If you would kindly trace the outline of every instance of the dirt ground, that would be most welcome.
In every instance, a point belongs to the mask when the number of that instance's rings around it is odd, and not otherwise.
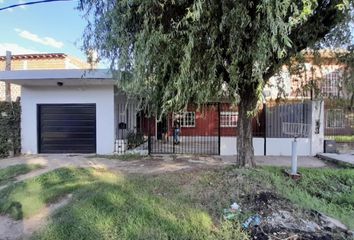
[[[0,159],[0,169],[13,165],[20,164],[39,164],[45,167],[17,177],[16,181],[22,181],[62,167],[90,167],[98,169],[103,169],[125,173],[148,174],[156,174],[184,170],[214,168],[235,164],[235,156],[206,156],[184,155],[159,155],[149,156],[139,160],[133,160],[125,161],[108,159],[95,157],[91,155],[75,154],[52,154],[50,155],[41,154],[37,155],[24,155],[12,158]],[[291,163],[291,158],[286,156],[255,156],[257,165],[262,166],[277,166],[290,167]],[[303,157],[301,155],[298,159],[298,167],[312,167],[317,168],[324,167],[328,167],[327,163],[315,157]],[[7,186],[0,186],[0,190]]]
[[[85,167],[102,168],[130,173],[138,173],[145,174],[169,172],[192,168],[215,167],[235,164],[235,156],[204,156],[182,155],[157,155],[139,160],[125,161],[88,157],[91,155],[72,155],[68,154],[48,155],[40,154],[42,155],[25,155],[17,157],[4,159],[0,159],[0,169],[13,165],[25,163],[30,164],[40,164],[46,167],[22,176],[17,180],[22,180],[33,177],[57,168],[74,166],[75,167]],[[263,166],[280,166],[289,167],[291,163],[291,158],[284,156],[256,156],[255,158],[258,165]],[[314,157],[298,157],[298,167],[325,167],[328,165],[323,161]]]
[[[348,229],[342,223],[319,212],[312,210],[307,210],[298,208],[288,200],[278,195],[272,191],[259,191],[258,193],[245,195],[242,201],[243,208],[249,211],[257,212],[262,219],[260,224],[249,229],[249,230],[253,239],[264,240],[275,239],[273,240],[285,239],[289,239],[293,240],[298,239],[328,240],[333,239],[349,239],[350,235],[347,231]]]
[[[24,239],[22,240],[30,239],[31,235],[41,227],[43,227],[47,222],[47,218],[58,209],[64,206],[70,202],[72,196],[70,193],[69,195],[55,203],[47,206],[43,209],[37,214],[31,217],[20,220],[15,220],[7,216],[0,216],[0,240],[17,240]]]

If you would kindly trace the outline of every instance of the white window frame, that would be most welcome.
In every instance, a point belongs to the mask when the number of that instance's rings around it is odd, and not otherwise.
[[[344,121],[345,115],[343,109],[331,109],[327,111],[326,116],[326,128],[336,129],[340,129],[345,127]],[[329,118],[331,113],[332,114],[334,115],[330,116],[333,118],[331,119]],[[335,118],[336,118],[339,117],[339,119],[332,119]]]
[[[334,71],[326,74],[325,77],[324,81],[322,85],[321,91],[324,96],[329,96],[336,97],[338,94],[339,90],[339,86],[341,78],[340,72],[338,71]]]
[[[177,113],[175,119],[179,119],[180,123],[180,127],[187,128],[192,128],[196,127],[196,113],[192,111],[187,111],[185,112]],[[189,124],[186,124],[187,123]]]
[[[224,112],[220,112],[220,127],[226,128],[233,127],[237,127],[238,116],[238,112],[226,111],[222,111]],[[236,122],[234,123],[233,124],[232,117],[236,117]],[[225,122],[224,116],[225,117],[227,118]]]

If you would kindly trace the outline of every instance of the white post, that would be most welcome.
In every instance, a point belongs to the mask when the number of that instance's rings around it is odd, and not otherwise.
[[[297,142],[295,137],[294,140],[292,143],[292,154],[291,171],[291,175],[296,175],[297,173]]]
[[[11,94],[11,84],[7,82],[5,84],[5,98],[7,102],[11,102],[12,99]],[[6,60],[5,71],[11,71],[11,53],[10,51],[6,51]]]
[[[310,143],[310,156],[314,156],[318,153],[323,153],[324,143],[324,102],[322,101],[313,101],[312,103],[311,126],[312,124],[311,131],[311,132],[309,136]]]

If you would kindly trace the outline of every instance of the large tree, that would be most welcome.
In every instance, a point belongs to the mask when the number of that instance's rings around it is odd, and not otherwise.
[[[294,55],[304,49],[312,46],[327,35],[333,29],[347,19],[352,2],[344,0],[183,0],[81,0],[79,7],[86,15],[89,22],[84,35],[84,48],[88,51],[97,51],[99,59],[110,59],[112,69],[120,79],[123,87],[128,93],[141,100],[142,105],[163,113],[182,109],[190,102],[201,104],[225,97],[239,104],[239,118],[238,123],[239,135],[237,143],[238,154],[237,161],[240,166],[255,166],[252,139],[252,127],[251,120],[257,110],[257,102],[268,79],[276,73],[280,67]],[[121,74],[128,72],[133,74]]]

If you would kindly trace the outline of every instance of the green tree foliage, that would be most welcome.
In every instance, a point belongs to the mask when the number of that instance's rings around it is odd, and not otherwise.
[[[285,0],[162,0],[81,0],[79,7],[86,15],[89,22],[84,35],[84,49],[89,52],[97,50],[99,58],[110,60],[111,66],[125,89],[131,96],[140,99],[143,107],[162,113],[183,109],[190,102],[201,104],[219,99],[226,96],[232,101],[239,103],[239,114],[238,163],[243,166],[254,165],[253,155],[251,118],[256,111],[257,103],[266,82],[280,67],[294,55],[302,50],[315,44],[339,24],[346,20],[352,3],[347,0],[301,0],[297,1]]]

